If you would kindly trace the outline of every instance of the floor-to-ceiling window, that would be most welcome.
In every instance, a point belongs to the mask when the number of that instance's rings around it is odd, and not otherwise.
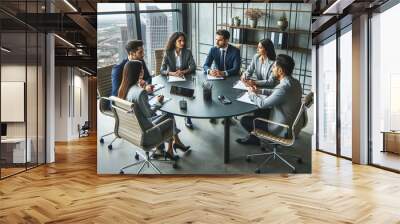
[[[317,56],[317,104],[317,149],[326,152],[342,157],[352,159],[352,25],[350,24],[323,41],[318,45]]]
[[[127,56],[125,45],[129,40],[138,39],[144,40],[145,60],[150,71],[154,71],[155,63],[154,49],[164,48],[169,37],[173,32],[182,30],[180,15],[180,4],[174,3],[98,3],[98,23],[97,34],[98,47],[97,51],[98,59],[98,67],[102,67],[120,62]]]
[[[340,155],[344,157],[351,158],[352,156],[352,34],[351,25],[344,29],[339,39],[340,47],[339,54],[340,82],[340,148]]]
[[[317,53],[318,56],[317,61],[318,65],[317,78],[317,102],[318,106],[317,117],[317,149],[336,154],[337,146],[337,129],[336,116],[337,86],[336,45],[336,36],[332,36],[318,46]]]
[[[45,57],[45,35],[41,32],[23,21],[28,21],[27,17],[29,13],[38,13],[46,10],[41,6],[45,5],[45,1],[36,1],[32,2],[22,1],[2,1],[0,4],[0,40],[1,54],[0,58],[1,104],[0,108],[1,112],[0,176],[1,179],[37,166],[45,162]],[[13,13],[9,12],[14,9]]]
[[[371,75],[370,84],[371,88],[370,105],[370,137],[372,142],[371,157],[372,164],[400,171],[400,100],[398,96],[400,95],[400,70],[398,56],[400,51],[400,47],[399,43],[400,35],[397,28],[400,20],[400,3],[381,13],[374,14],[371,20]]]

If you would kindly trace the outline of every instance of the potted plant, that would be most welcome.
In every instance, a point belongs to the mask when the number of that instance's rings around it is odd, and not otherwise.
[[[245,9],[245,14],[251,21],[251,26],[252,28],[256,28],[257,26],[258,19],[265,15],[265,13],[260,9],[255,8]]]
[[[278,27],[283,31],[288,27],[288,23],[287,19],[285,15],[285,13],[283,13],[283,14],[279,19],[277,22]]]
[[[232,25],[236,26],[240,26],[241,22],[241,20],[239,16],[235,16],[232,18],[233,24]]]

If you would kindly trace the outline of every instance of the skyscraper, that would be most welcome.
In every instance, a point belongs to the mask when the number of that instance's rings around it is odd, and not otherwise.
[[[147,61],[150,69],[153,71],[155,66],[154,50],[158,48],[164,48],[167,41],[169,33],[171,32],[170,19],[167,14],[163,13],[147,13],[142,15],[144,15],[144,19],[146,26],[145,30],[142,29],[142,35],[144,36],[146,55]],[[160,9],[156,6],[146,6],[146,10],[157,10]]]
[[[127,26],[120,26],[121,41],[119,49],[119,62],[127,57],[127,53],[125,49],[125,46],[129,39],[128,36],[128,30]]]

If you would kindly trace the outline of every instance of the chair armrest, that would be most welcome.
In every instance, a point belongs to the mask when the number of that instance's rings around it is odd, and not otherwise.
[[[151,128],[147,130],[146,131],[146,132],[150,132],[159,127],[164,125],[169,122],[171,123],[174,121],[170,118],[167,119],[159,123]],[[172,129],[172,126],[171,127]]]
[[[105,101],[103,100],[107,101],[111,101],[109,97],[99,97],[100,101]]]
[[[110,110],[111,109],[111,105],[109,106],[105,105],[107,104],[111,104],[108,102],[112,102],[111,101],[109,97],[99,97],[99,108],[100,112],[104,113],[106,110]]]
[[[288,125],[275,122],[267,119],[259,118],[255,118],[253,121],[253,131],[255,131],[256,127],[255,128],[256,121],[260,121],[265,123],[269,123],[280,126],[284,128],[289,129],[290,127]]]

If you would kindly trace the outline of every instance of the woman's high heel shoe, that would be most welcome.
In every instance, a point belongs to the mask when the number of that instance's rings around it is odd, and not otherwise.
[[[190,147],[192,146],[186,146],[178,144],[175,144],[174,142],[173,147],[174,151],[176,152],[177,149],[179,149],[183,152],[185,152],[190,151]]]
[[[165,159],[167,159],[167,158],[173,161],[175,161],[179,160],[179,156],[177,155],[170,154],[169,152],[165,152],[164,155]]]

